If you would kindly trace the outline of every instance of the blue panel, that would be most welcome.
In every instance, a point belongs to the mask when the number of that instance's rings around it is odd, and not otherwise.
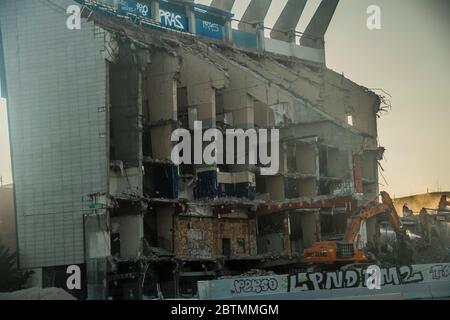
[[[219,193],[219,187],[218,183],[217,170],[209,170],[211,171],[197,172],[197,185],[195,189],[195,195],[196,199],[208,198],[213,199],[218,197]]]
[[[224,198],[228,198],[235,197],[236,195],[235,190],[235,186],[234,184],[224,183],[220,183],[219,186],[219,197]]]
[[[185,15],[179,14],[161,9],[160,10],[160,20],[161,24],[169,28],[178,30],[180,31],[189,32],[189,18]]]
[[[249,183],[239,183],[235,185],[235,193],[237,198],[247,198],[251,200],[252,200],[255,198],[256,194],[256,188],[250,185],[252,184]]]
[[[154,178],[157,182],[155,186],[155,191],[158,197],[162,198],[173,199],[178,199],[178,177],[179,179],[178,167],[174,166],[164,165],[156,165],[153,174],[154,174]]]
[[[234,29],[232,34],[234,43],[239,46],[249,48],[257,48],[257,38],[256,34],[244,32],[237,30]]]
[[[199,35],[219,40],[223,40],[224,36],[224,27],[221,25],[217,23],[212,22],[200,19],[196,19],[196,33]]]
[[[151,18],[152,14],[151,13],[151,8],[146,4],[142,4],[138,2],[131,0],[123,0],[118,4],[117,11],[120,13],[126,15],[130,14],[131,15],[148,18]]]

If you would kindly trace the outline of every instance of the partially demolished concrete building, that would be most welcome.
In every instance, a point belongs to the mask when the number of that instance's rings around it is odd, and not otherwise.
[[[179,0],[104,1],[38,0],[5,0],[0,2],[0,21],[10,126],[20,267],[35,270],[36,282],[43,286],[60,286],[68,265],[79,265],[83,272],[83,294],[90,298],[195,297],[197,281],[262,269],[284,272],[301,267],[303,250],[317,240],[336,239],[345,232],[348,214],[362,202],[378,194],[378,162],[384,154],[377,141],[377,118],[382,110],[382,99],[376,94],[326,67],[324,37],[339,0],[323,0],[304,33],[295,30],[307,1],[289,0],[269,37],[263,23],[272,0],[252,0],[241,21],[235,21],[231,12],[235,0],[214,0],[210,7]],[[262,176],[259,165],[173,165],[171,134],[176,127],[193,130],[194,121],[202,121],[204,128],[280,129],[280,168],[276,175]],[[67,8],[73,5],[80,7],[81,23],[79,30],[68,28],[68,20],[73,18]],[[369,243],[375,232],[375,222],[367,224],[363,237]]]

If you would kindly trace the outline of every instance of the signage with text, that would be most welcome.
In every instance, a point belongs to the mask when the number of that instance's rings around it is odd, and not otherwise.
[[[160,23],[166,27],[186,32],[189,32],[189,20],[187,16],[185,15],[179,14],[161,9],[160,10]]]
[[[151,18],[151,9],[149,5],[143,4],[140,3],[132,0],[123,0],[118,4],[117,11],[120,13],[126,15],[130,14],[136,16],[140,17]]]
[[[196,19],[196,29],[197,34],[203,36],[219,40],[223,40],[224,36],[224,27],[220,24],[200,19]]]

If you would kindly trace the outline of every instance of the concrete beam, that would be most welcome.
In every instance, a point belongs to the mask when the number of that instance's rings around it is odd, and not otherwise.
[[[283,41],[290,42],[295,41],[295,33],[288,34],[292,31],[295,31],[305,7],[308,0],[289,0],[283,10],[280,16],[275,24],[271,33],[271,38]]]
[[[231,12],[235,2],[235,0],[213,0],[210,6],[224,11]]]
[[[312,19],[308,25],[301,40],[301,45],[320,49],[324,49],[324,37],[327,30],[337,7],[339,0],[323,0],[317,10]]]
[[[252,0],[245,12],[241,20],[242,22],[239,23],[238,28],[241,31],[254,33],[256,30],[256,28],[250,24],[262,24],[264,21],[270,7],[272,0]]]

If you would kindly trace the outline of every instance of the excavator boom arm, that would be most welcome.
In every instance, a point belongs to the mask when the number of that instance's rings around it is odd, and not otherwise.
[[[371,206],[370,205],[362,208],[358,214],[353,217],[348,227],[344,236],[345,241],[352,242],[354,241],[359,232],[362,222],[383,213],[388,213],[390,220],[391,224],[393,225],[394,229],[397,234],[401,232],[401,222],[392,200],[388,193],[384,192],[381,192],[382,204]]]

